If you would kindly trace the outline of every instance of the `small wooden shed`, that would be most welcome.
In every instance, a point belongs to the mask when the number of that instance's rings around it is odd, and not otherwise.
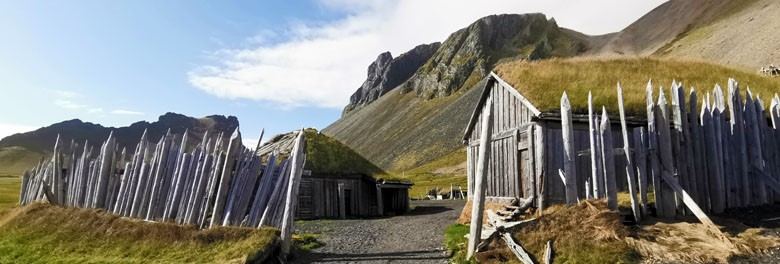
[[[372,174],[382,171],[345,145],[312,129],[307,129],[305,151],[307,159],[301,181],[298,198],[297,217],[301,219],[328,219],[372,217],[401,214],[407,211],[409,207],[408,189],[413,185],[410,181],[377,179],[373,178]],[[289,133],[276,136],[258,150],[257,155],[265,156],[275,153],[279,155],[286,155],[291,148],[295,133]]]
[[[481,135],[479,129],[480,125],[483,120],[483,109],[487,100],[491,98],[494,114],[490,159],[488,163],[486,196],[500,198],[534,198],[536,207],[543,208],[549,204],[565,203],[565,190],[563,181],[558,175],[559,169],[563,169],[563,150],[560,111],[542,112],[516,89],[492,72],[486,78],[485,86],[463,136],[463,142],[467,147],[468,194],[474,193],[474,178]],[[591,172],[590,158],[586,154],[589,147],[589,127],[587,115],[573,114],[574,133],[573,144],[579,154],[576,160],[577,174],[580,179],[590,178]],[[622,138],[619,123],[612,124],[614,146],[622,145]],[[617,186],[626,186],[626,171],[616,170]],[[624,155],[614,155],[616,168],[625,167],[626,161]],[[579,181],[577,187],[580,199],[585,197],[585,181]],[[642,117],[629,118],[629,124],[633,126],[642,126]],[[619,122],[618,118],[610,118],[611,121]],[[549,100],[560,100],[557,96]],[[565,87],[560,87],[560,95]]]

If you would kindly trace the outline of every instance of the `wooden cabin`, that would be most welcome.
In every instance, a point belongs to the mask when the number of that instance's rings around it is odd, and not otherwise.
[[[467,147],[468,193],[472,195],[480,138],[480,125],[483,120],[482,112],[487,99],[491,98],[494,116],[490,158],[488,163],[486,196],[497,198],[514,198],[525,199],[533,197],[535,206],[543,209],[546,205],[565,203],[566,196],[563,181],[558,175],[559,169],[563,169],[563,150],[560,111],[552,111],[542,112],[516,89],[503,80],[497,74],[491,72],[487,79],[482,93],[463,136],[463,142]],[[591,162],[587,152],[589,148],[589,127],[587,115],[573,114],[574,133],[573,144],[580,155],[576,159],[577,174],[580,179],[591,178]],[[612,122],[613,140],[614,146],[622,146],[622,136],[617,118],[609,118]],[[618,189],[627,185],[625,170],[616,170]],[[624,155],[614,155],[616,169],[625,167],[626,161]],[[578,195],[581,199],[585,197],[585,180],[578,181]],[[629,118],[629,124],[636,127],[644,124],[642,118]],[[560,96],[548,100],[560,100]],[[561,87],[560,94],[564,93]]]
[[[370,175],[380,170],[356,153],[336,140],[321,134],[312,129],[307,129],[305,152],[307,158],[299,189],[297,215],[298,219],[339,219],[373,217],[397,215],[406,212],[409,207],[409,199],[408,190],[413,184],[408,181],[397,181],[374,178]],[[257,155],[266,156],[275,152],[279,155],[286,155],[292,148],[292,143],[295,133],[287,133],[275,137],[258,149]]]

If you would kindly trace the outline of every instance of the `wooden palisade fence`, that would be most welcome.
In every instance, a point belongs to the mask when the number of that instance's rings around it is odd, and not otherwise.
[[[776,94],[772,99],[768,112],[760,96],[753,96],[748,87],[744,101],[738,82],[729,78],[727,95],[717,84],[712,92],[700,97],[692,88],[687,95],[681,83],[673,82],[670,92],[671,104],[662,89],[654,98],[652,82],[647,85],[647,126],[633,128],[633,139],[629,137],[623,102],[622,89],[618,84],[618,102],[624,145],[619,149],[613,149],[610,124],[606,110],[602,109],[601,117],[593,113],[592,99],[589,98],[589,117],[591,126],[590,155],[594,179],[586,179],[585,198],[607,198],[609,207],[617,210],[617,199],[615,183],[615,169],[627,169],[628,192],[631,198],[632,210],[637,221],[647,214],[649,186],[653,185],[656,214],[662,217],[673,217],[678,214],[693,214],[706,224],[713,225],[705,213],[722,213],[725,209],[760,205],[780,201],[780,104],[780,98]],[[626,155],[626,168],[614,168],[613,156]],[[568,98],[564,92],[562,106],[568,106]],[[564,117],[562,127],[571,130]],[[563,170],[564,177],[577,176]],[[562,108],[562,117],[571,109]],[[568,183],[577,179],[564,179]],[[578,192],[567,188],[567,192]]]
[[[283,159],[276,153],[263,157],[257,156],[254,151],[243,146],[237,127],[225,146],[222,133],[215,137],[204,134],[203,141],[190,151],[186,150],[188,135],[186,131],[177,143],[170,131],[155,144],[148,143],[145,131],[132,155],[128,156],[124,148],[120,150],[113,135],[109,135],[97,153],[85,142],[83,147],[72,141],[67,149],[57,137],[51,160],[43,160],[33,169],[24,173],[20,196],[20,204],[25,205],[37,200],[44,200],[57,205],[86,208],[100,208],[117,215],[151,221],[172,222],[195,225],[202,228],[218,226],[236,226],[251,227],[270,226],[282,229],[283,252],[287,254],[291,234],[298,187],[305,160],[304,153],[304,129],[298,134],[290,158]]]

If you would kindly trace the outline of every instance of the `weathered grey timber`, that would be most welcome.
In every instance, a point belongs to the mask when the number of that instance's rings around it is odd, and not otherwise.
[[[485,192],[486,187],[485,184],[490,156],[491,146],[490,144],[493,126],[493,113],[492,100],[487,100],[483,114],[485,122],[482,122],[480,131],[481,136],[478,154],[476,171],[474,181],[474,194],[472,198],[472,207],[470,228],[469,241],[467,249],[467,258],[471,258],[476,251],[481,236],[483,216]]]
[[[592,93],[589,90],[588,97],[588,114],[589,132],[588,136],[590,144],[591,173],[592,177],[590,182],[592,186],[590,189],[592,193],[592,198],[599,199],[603,197],[603,183],[604,179],[603,172],[603,164],[601,158],[600,146],[598,138],[600,136],[598,132],[599,130],[598,125],[595,120],[596,116],[594,113]]]
[[[531,258],[527,251],[519,244],[515,242],[510,232],[501,232],[501,236],[510,250],[514,253],[519,260],[525,264],[533,264],[535,263]]]
[[[241,140],[239,129],[237,127],[231,136],[226,155],[224,166],[220,177],[218,190],[214,205],[214,209],[212,213],[212,217],[210,226],[213,227],[221,223],[225,205],[227,201],[229,189],[233,174],[232,173],[233,169],[232,169],[235,164],[235,158],[239,149],[240,140]]]
[[[564,165],[566,177],[564,180],[566,188],[566,203],[569,205],[575,205],[578,201],[576,165],[575,160],[576,155],[573,145],[572,147],[573,130],[571,116],[571,108],[569,100],[566,93],[564,91],[561,101],[561,114],[562,136],[564,153]]]
[[[737,203],[741,206],[752,205],[751,197],[752,193],[750,189],[750,185],[748,173],[748,159],[747,144],[745,136],[744,118],[742,101],[738,83],[733,79],[729,79],[728,83],[730,119],[732,137],[734,138],[733,142],[736,146],[735,153],[737,156],[734,164],[737,169],[737,180],[734,182],[739,185],[739,192],[741,196]]]
[[[648,144],[647,133],[644,127],[639,127],[634,129],[634,143],[636,163],[636,169],[638,181],[641,216],[644,217],[648,215],[647,206],[648,208],[648,198],[647,194],[649,182],[648,183],[647,157],[646,152],[648,148]]]
[[[602,140],[602,154],[604,171],[607,202],[608,208],[614,210],[618,210],[617,192],[617,188],[613,150],[613,144],[612,131],[606,108],[602,107],[602,118],[600,131]]]
[[[661,191],[662,186],[660,178],[661,167],[659,158],[658,139],[658,134],[655,121],[658,120],[659,113],[656,112],[657,107],[654,101],[652,81],[649,81],[646,88],[647,128],[647,147],[649,159],[649,168],[648,175],[651,176],[654,189],[653,193],[656,207],[656,214],[660,216],[662,215],[666,215],[665,210],[666,211],[663,195],[664,192]]]
[[[629,142],[629,137],[625,112],[624,105],[622,88],[618,82],[617,90],[619,110],[623,142],[623,148],[626,158],[626,168],[628,179],[627,177],[628,186],[632,209],[636,223],[641,222],[641,213],[637,199],[637,195],[636,184],[637,182]]]
[[[304,145],[304,136],[305,132],[303,128],[302,128],[296,140],[291,159],[293,165],[291,169],[286,198],[284,214],[282,218],[281,233],[281,240],[282,238],[281,250],[282,254],[285,258],[289,253],[292,240],[292,233],[294,229],[294,223],[293,219],[295,214],[294,210],[297,203],[297,194],[299,187],[300,179],[305,161],[303,149]]]
[[[661,176],[664,171],[675,171],[672,150],[672,143],[670,133],[668,109],[667,101],[662,88],[659,93],[658,102],[656,106],[655,113],[657,111],[655,123],[658,134],[657,144],[658,148],[658,155],[660,162],[660,168],[658,172],[663,181],[667,181],[667,179],[662,177]],[[663,217],[670,218],[674,217],[676,214],[677,203],[676,203],[674,191],[666,184],[662,183],[654,186],[660,189],[662,199],[660,202],[663,209],[662,214],[658,214]],[[670,178],[676,181],[677,179],[673,176]]]

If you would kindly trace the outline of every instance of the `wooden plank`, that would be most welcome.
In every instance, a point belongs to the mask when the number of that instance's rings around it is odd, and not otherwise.
[[[596,115],[594,114],[592,93],[589,90],[588,99],[588,104],[589,134],[591,167],[591,187],[592,197],[596,199],[602,198],[602,184],[604,176],[603,175],[603,164],[601,158],[600,145],[598,141],[599,133],[599,125],[596,121]]]
[[[733,79],[729,79],[728,84],[730,120],[732,137],[734,138],[735,149],[737,157],[734,163],[737,170],[736,184],[739,184],[738,190],[740,200],[736,202],[740,206],[752,205],[750,184],[748,176],[748,172],[749,168],[747,144],[745,134],[743,106],[738,83]]]
[[[695,158],[692,165],[695,173],[694,184],[692,187],[697,188],[699,196],[698,204],[702,205],[705,211],[709,212],[711,207],[709,189],[709,178],[707,168],[707,164],[712,161],[706,158],[703,141],[705,140],[702,129],[702,124],[699,119],[700,112],[698,109],[698,98],[694,89],[691,89],[689,93],[689,117],[690,145]]]
[[[572,205],[576,204],[578,199],[577,186],[576,155],[576,151],[573,145],[573,128],[571,116],[571,106],[567,95],[564,91],[561,101],[561,114],[562,136],[564,160],[564,168],[566,175],[565,181],[564,181],[566,189],[566,202],[568,205]]]
[[[220,178],[219,185],[214,203],[214,207],[210,225],[212,227],[221,224],[224,216],[224,209],[227,202],[228,194],[231,184],[233,176],[233,171],[235,160],[241,146],[241,136],[238,126],[231,136],[228,147],[224,164]]]
[[[657,134],[658,159],[660,162],[660,167],[658,173],[660,178],[662,171],[674,171],[674,166],[669,123],[668,103],[662,89],[659,93],[658,102],[655,107],[656,117],[655,123]],[[660,217],[671,218],[676,215],[676,211],[675,192],[666,184],[654,185],[660,188],[662,201],[656,201],[656,205],[660,202],[663,209],[659,214]],[[673,175],[671,179],[677,180]],[[662,181],[667,181],[663,177]]]
[[[637,181],[634,169],[634,165],[630,151],[628,129],[626,121],[622,89],[619,83],[617,88],[619,112],[621,121],[621,126],[623,142],[623,148],[625,153],[627,178],[628,186],[632,209],[635,219],[638,224],[641,220],[641,213],[640,204],[637,198],[637,192],[636,185]]]
[[[634,129],[634,144],[637,176],[638,180],[640,206],[642,217],[647,216],[648,197],[647,195],[649,183],[648,181],[647,158],[646,151],[648,147],[647,140],[647,133],[644,127],[638,127]]]
[[[503,232],[501,235],[502,239],[506,242],[506,244],[511,251],[517,256],[519,260],[525,264],[532,264],[534,263],[527,251],[523,248],[520,244],[516,243],[509,232]]]
[[[718,160],[715,129],[710,111],[703,107],[701,117],[701,122],[705,125],[702,130],[704,137],[703,150],[706,156],[707,163],[706,165],[707,175],[709,179],[708,183],[710,207],[712,212],[717,214],[722,213],[725,208],[724,192],[724,188],[720,179],[721,177],[718,167]]]
[[[538,193],[537,197],[538,202],[537,207],[540,216],[545,207],[545,202],[547,198],[547,193],[545,189],[547,185],[546,182],[548,177],[544,176],[546,170],[545,169],[547,165],[545,156],[546,152],[545,137],[545,128],[541,123],[535,127],[534,131],[535,133],[534,137],[535,153],[531,154],[536,156],[534,161],[536,168],[535,174],[537,184],[536,188]]]
[[[472,257],[476,251],[481,235],[483,213],[484,207],[485,189],[486,171],[490,157],[488,156],[490,152],[490,136],[492,133],[493,116],[492,97],[487,100],[482,116],[486,121],[481,128],[481,133],[479,153],[477,164],[477,172],[475,176],[474,198],[473,196],[469,241],[467,249],[467,259]]]
[[[290,252],[290,248],[292,241],[292,234],[294,230],[294,223],[293,219],[295,214],[295,208],[297,204],[297,198],[301,175],[305,162],[304,149],[305,132],[302,127],[295,141],[291,158],[292,165],[290,173],[290,178],[286,195],[284,210],[281,227],[281,237],[282,241],[281,248],[281,253],[284,259]]]
[[[548,240],[547,244],[546,242],[546,247],[544,257],[544,263],[547,264],[552,264],[554,255],[552,243],[553,243],[552,240]]]
[[[690,181],[691,175],[688,160],[693,155],[688,153],[687,142],[686,138],[687,132],[687,118],[684,93],[681,85],[674,81],[673,82],[670,94],[672,100],[671,105],[671,115],[669,116],[672,126],[670,133],[671,144],[674,161],[674,166],[677,170],[672,170],[682,188],[689,191],[693,197],[697,197],[695,190],[691,191],[692,182]],[[677,209],[684,213],[684,208],[678,196]]]
[[[604,181],[608,207],[612,210],[618,210],[617,191],[617,187],[615,170],[614,155],[612,155],[613,144],[612,131],[606,108],[603,106],[602,111],[601,130],[602,146],[601,150],[603,162],[605,180]]]

